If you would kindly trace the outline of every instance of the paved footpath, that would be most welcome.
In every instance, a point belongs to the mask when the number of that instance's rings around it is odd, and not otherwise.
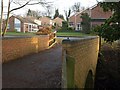
[[[48,50],[43,51],[37,54],[27,55],[29,56],[24,56],[24,57],[14,61],[4,64],[3,63],[2,70],[2,87],[5,88],[60,88],[61,86],[61,82],[62,58],[62,47],[59,45],[56,46]]]

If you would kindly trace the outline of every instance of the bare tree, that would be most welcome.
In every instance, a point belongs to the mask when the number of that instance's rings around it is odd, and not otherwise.
[[[52,9],[52,4],[46,6],[46,10],[47,16],[51,17]]]
[[[7,15],[6,24],[2,34],[2,36],[4,36],[7,30],[9,19],[10,11],[9,13],[10,7],[10,2],[11,4],[10,0],[8,2],[8,11]]]
[[[64,10],[67,22],[68,22],[69,18],[71,14],[71,9],[67,10],[69,11],[65,10]]]
[[[81,6],[80,2],[75,3],[72,7],[72,11],[75,12],[80,12]]]
[[[8,10],[7,15],[6,24],[2,34],[3,38],[7,30],[9,20],[9,16],[11,12],[22,8],[28,5],[34,5],[39,4],[44,6],[50,2],[46,2],[45,0],[23,0],[25,1],[18,0],[20,1],[16,0],[8,0]],[[19,6],[15,8],[11,9],[10,10],[11,4],[12,3],[20,5]]]
[[[59,10],[57,9],[55,9],[55,14],[53,18],[56,19],[54,18],[59,17]]]
[[[72,12],[74,13],[79,12],[85,10],[85,7],[81,6],[80,2],[78,2],[74,3],[74,4],[71,8]]]
[[[42,14],[41,12],[42,16],[47,16],[47,12],[42,12]]]
[[[28,10],[25,15],[25,16],[29,16],[36,17],[37,18],[41,16],[41,12],[37,10],[36,11],[28,9]]]
[[[96,0],[97,3],[100,3],[98,2],[100,1]]]
[[[85,7],[81,7],[81,11],[85,10]]]

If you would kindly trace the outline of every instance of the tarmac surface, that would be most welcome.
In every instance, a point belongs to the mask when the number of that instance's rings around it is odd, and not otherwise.
[[[61,88],[62,70],[62,49],[61,45],[57,45],[52,48],[48,50],[43,51],[39,53],[35,54],[28,55],[16,60],[6,63],[2,65],[2,86],[3,90],[5,88]]]

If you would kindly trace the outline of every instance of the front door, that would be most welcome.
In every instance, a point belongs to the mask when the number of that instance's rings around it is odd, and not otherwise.
[[[76,30],[79,31],[83,28],[81,28],[81,23],[77,23],[77,25]]]

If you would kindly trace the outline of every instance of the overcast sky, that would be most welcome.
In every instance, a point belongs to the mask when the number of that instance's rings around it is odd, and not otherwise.
[[[81,6],[88,7],[90,7],[96,4],[97,3],[96,0],[45,0],[48,2],[53,2],[52,9],[53,7],[53,15],[54,13],[54,9],[56,8],[57,9],[58,7],[60,14],[64,14],[64,10],[68,10],[73,4],[74,6],[74,3],[79,2],[81,3]],[[13,14],[22,15],[26,14],[25,13],[26,11],[27,13],[28,9],[41,11],[45,11],[43,7],[39,5],[34,5],[32,6],[25,6],[24,8],[14,11]],[[4,12],[6,12],[7,1],[9,0],[3,0],[4,2]],[[17,7],[15,4],[13,4],[12,3],[11,8]],[[18,0],[20,1],[22,0]],[[0,1],[1,3],[1,0]]]

